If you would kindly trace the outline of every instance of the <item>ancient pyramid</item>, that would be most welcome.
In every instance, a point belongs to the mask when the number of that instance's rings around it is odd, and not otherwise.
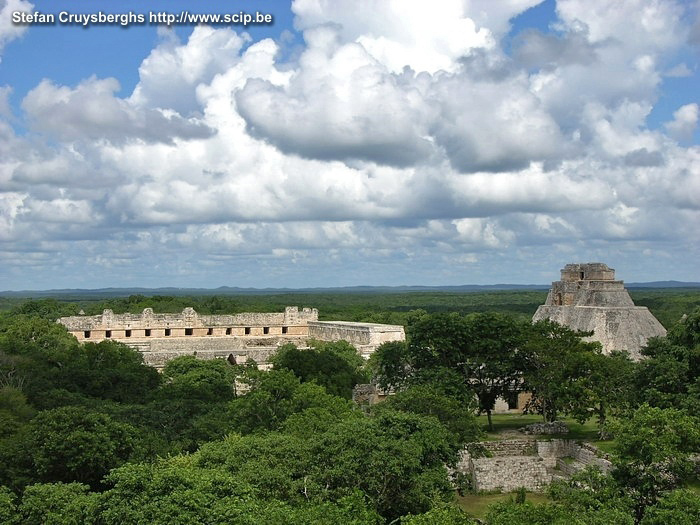
[[[646,307],[635,306],[622,281],[615,279],[615,271],[602,263],[586,263],[584,264],[568,264],[561,271],[561,280],[553,282],[545,304],[539,307],[533,317],[533,322],[543,319],[549,319],[576,330],[593,331],[593,336],[587,339],[598,341],[602,344],[604,353],[608,354],[614,350],[623,350],[628,352],[633,360],[641,359],[640,350],[650,337],[666,335],[666,330]]]

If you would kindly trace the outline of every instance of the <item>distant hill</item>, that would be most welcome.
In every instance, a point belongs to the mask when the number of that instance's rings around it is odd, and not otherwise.
[[[700,282],[683,282],[671,280],[669,281],[660,281],[641,283],[625,283],[627,288],[696,288],[700,287]]]
[[[224,286],[212,289],[202,288],[181,288],[173,287],[151,288],[112,288],[90,289],[62,289],[42,290],[0,291],[0,296],[20,298],[44,298],[53,297],[66,299],[72,297],[79,297],[96,299],[137,295],[151,296],[156,295],[179,296],[220,295],[261,295],[331,293],[365,293],[441,292],[450,292],[459,293],[487,291],[548,290],[550,284],[494,284],[487,285],[431,286],[369,286],[298,288],[245,288]],[[657,281],[644,283],[626,283],[627,288],[700,288],[700,282]]]

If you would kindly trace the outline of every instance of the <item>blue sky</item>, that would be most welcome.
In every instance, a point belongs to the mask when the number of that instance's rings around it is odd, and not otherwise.
[[[0,289],[126,286],[316,286],[491,283],[547,283],[566,262],[605,261],[625,280],[699,280],[696,262],[700,251],[699,2],[666,0],[585,1],[581,0],[438,0],[429,3],[392,0],[246,0],[234,1],[0,0],[0,285]],[[275,17],[269,26],[127,27],[14,26],[9,20],[13,10],[59,13],[184,11],[200,13],[265,12]]]

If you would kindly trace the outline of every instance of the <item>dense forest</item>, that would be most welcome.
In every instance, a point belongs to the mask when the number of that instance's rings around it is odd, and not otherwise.
[[[406,324],[412,310],[420,310],[430,313],[453,312],[465,314],[489,311],[508,314],[529,321],[539,305],[545,302],[547,290],[502,290],[498,291],[440,292],[432,291],[330,293],[326,292],[306,293],[293,292],[269,294],[223,295],[186,295],[148,296],[140,295],[97,297],[77,292],[67,300],[44,299],[31,301],[10,297],[0,297],[0,313],[12,310],[48,317],[75,315],[82,309],[86,315],[100,314],[107,307],[118,313],[139,313],[148,306],[157,312],[172,313],[180,312],[186,307],[192,307],[201,314],[252,312],[278,312],[291,305],[314,307],[318,309],[321,320],[340,320],[397,324]],[[636,305],[648,307],[665,327],[669,328],[683,315],[700,306],[700,288],[631,288],[629,292]]]
[[[632,294],[637,304],[647,304],[669,329],[668,336],[650,341],[639,364],[622,354],[602,355],[599,344],[582,341],[580,334],[546,321],[532,325],[528,318],[545,297],[541,292],[439,293],[248,296],[242,297],[132,297],[90,301],[7,301],[0,317],[0,524],[328,524],[610,524],[694,524],[700,522],[697,463],[692,456],[700,451],[700,294],[692,289],[669,292],[642,290]],[[138,312],[147,307],[174,313],[189,305],[202,313],[277,311],[289,304],[318,307],[323,318],[400,323],[406,326],[407,342],[386,343],[365,363],[347,343],[313,343],[309,349],[281,346],[270,371],[262,372],[253,364],[240,365],[182,357],[170,361],[161,373],[143,364],[139,353],[115,341],[80,344],[54,321],[59,316],[112,310]],[[450,474],[464,445],[483,439],[490,425],[494,400],[521,390],[533,392],[527,410],[550,422],[562,418],[593,423],[609,445],[614,468],[608,476],[591,469],[552,484],[544,502],[535,503],[522,492],[496,504],[479,518],[454,495],[471,491],[468,480]],[[353,385],[371,381],[396,393],[377,405],[358,405],[351,400]]]

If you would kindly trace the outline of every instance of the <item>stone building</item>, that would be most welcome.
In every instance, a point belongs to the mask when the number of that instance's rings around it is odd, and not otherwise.
[[[108,339],[120,341],[142,352],[146,363],[159,368],[172,358],[182,355],[196,355],[203,359],[224,358],[240,364],[252,359],[264,368],[269,358],[282,344],[291,343],[304,347],[310,339],[325,341],[346,340],[358,349],[361,355],[368,357],[382,342],[406,339],[403,326],[337,321],[319,321],[317,309],[292,307],[277,313],[244,313],[229,315],[200,315],[192,308],[186,308],[179,314],[158,314],[148,307],[140,314],[115,314],[107,308],[101,315],[64,317],[57,320],[81,342],[97,342]]]
[[[587,339],[598,341],[602,344],[604,354],[615,350],[627,351],[633,359],[637,360],[641,358],[640,350],[650,337],[666,335],[666,330],[646,307],[635,306],[622,280],[615,280],[615,270],[602,263],[586,263],[584,264],[567,264],[561,271],[561,280],[553,282],[545,304],[539,307],[533,317],[533,321],[549,319],[576,330],[593,332],[593,336]]]

